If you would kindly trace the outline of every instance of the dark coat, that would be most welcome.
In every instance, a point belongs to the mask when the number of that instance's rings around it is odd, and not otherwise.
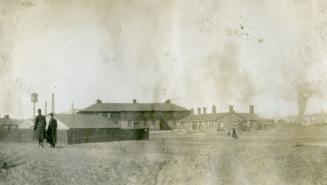
[[[40,140],[44,138],[46,138],[46,134],[45,130],[46,124],[46,120],[45,116],[41,115],[39,115],[35,117],[34,130],[34,138],[38,140]]]
[[[238,139],[238,136],[235,128],[232,128],[231,138],[232,136],[234,139]]]
[[[47,131],[47,142],[51,144],[51,143],[55,144],[57,140],[57,120],[53,118],[51,118],[49,122],[49,125]]]

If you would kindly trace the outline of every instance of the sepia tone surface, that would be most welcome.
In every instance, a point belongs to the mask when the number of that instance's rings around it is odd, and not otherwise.
[[[0,0],[0,184],[252,184],[327,184],[326,172],[327,92],[327,65],[326,61],[327,37],[327,2],[320,0],[216,0],[156,0],[95,0],[44,0]],[[41,108],[44,114],[55,112],[55,117],[58,121],[58,148],[39,148],[33,140],[33,104],[31,100],[31,93],[37,93],[38,97],[34,109]],[[237,130],[238,140],[229,137],[232,129]],[[97,108],[89,111],[92,106]]]

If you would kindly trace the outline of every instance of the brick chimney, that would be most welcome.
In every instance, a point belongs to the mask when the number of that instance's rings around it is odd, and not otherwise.
[[[253,105],[249,105],[249,111],[250,113],[254,113],[254,106]]]
[[[170,98],[169,100],[168,98],[165,102],[165,103],[170,104],[171,102]]]
[[[135,99],[133,99],[133,104],[137,103],[137,100]]]
[[[192,115],[193,113],[194,115],[194,108],[192,108],[190,110]]]
[[[207,108],[205,107],[203,107],[203,114],[207,114]]]
[[[8,119],[10,118],[8,114],[6,114],[5,116],[4,114],[4,119],[10,120]]]
[[[198,108],[197,112],[199,113],[197,114],[201,114],[201,108]]]
[[[216,106],[214,104],[212,107],[212,113],[216,113]]]
[[[229,112],[235,112],[234,109],[233,105],[229,105]]]
[[[97,104],[101,104],[102,102],[102,100],[101,99],[97,99],[96,102]]]

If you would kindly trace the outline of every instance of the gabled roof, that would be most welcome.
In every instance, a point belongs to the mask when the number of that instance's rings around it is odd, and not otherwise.
[[[58,120],[64,123],[67,127],[72,128],[120,128],[120,126],[112,121],[103,116],[97,115],[93,115],[73,114],[75,115],[69,114],[57,114],[53,117]]]
[[[142,111],[140,112],[149,111],[159,111],[168,112],[172,111],[176,112],[183,111],[183,112],[191,110],[189,110],[180,106],[170,103],[97,103],[79,111],[80,113],[91,112],[133,112]]]
[[[218,113],[200,114],[193,114],[186,117],[180,120],[180,121],[184,122],[191,121],[214,121],[219,120],[225,117],[233,114],[238,116],[244,119],[245,120],[259,120],[261,119],[257,114],[253,113],[246,113],[228,112],[221,112],[223,113]]]
[[[23,129],[33,129],[34,125],[34,119],[25,119],[27,120],[23,120],[18,126],[18,128]],[[63,122],[57,119],[57,129],[60,130],[65,130],[69,129]],[[48,126],[49,120],[49,116],[46,117],[46,123],[47,121],[46,129]]]

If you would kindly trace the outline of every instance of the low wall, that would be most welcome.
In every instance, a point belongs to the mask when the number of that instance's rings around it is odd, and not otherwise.
[[[7,142],[11,142],[28,143],[39,142],[33,137],[34,133],[33,129],[11,129],[13,130],[9,130],[6,132],[0,130],[0,141]],[[57,143],[60,144],[67,144],[67,142],[68,130],[57,130]]]
[[[92,128],[77,128],[79,129],[61,130],[57,130],[57,144],[71,144],[82,143],[103,142],[116,141],[137,140],[149,140],[149,128],[137,129],[131,129],[109,128],[98,128],[100,129]],[[33,137],[33,129],[21,129],[1,130],[0,128],[0,142],[10,142],[29,143],[38,142]]]
[[[148,140],[149,138],[149,130],[148,128],[138,129],[132,129],[110,128],[98,128],[100,129],[92,128],[79,128],[75,129],[70,129],[68,133],[68,144],[88,143],[97,142],[121,141],[132,140]]]

